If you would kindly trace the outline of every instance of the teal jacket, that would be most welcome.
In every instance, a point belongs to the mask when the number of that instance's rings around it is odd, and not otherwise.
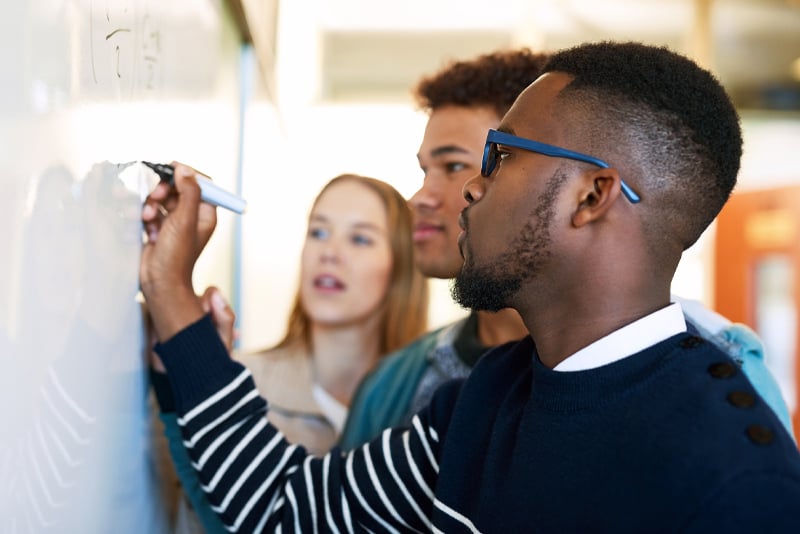
[[[406,346],[385,357],[375,369],[363,379],[352,400],[343,432],[339,444],[344,450],[350,450],[376,437],[384,429],[408,422],[411,403],[424,374],[428,369],[433,353],[437,350],[449,350],[455,352],[453,341],[467,320],[463,319],[428,333]]]
[[[167,439],[170,454],[183,490],[196,513],[207,534],[223,534],[228,532],[217,515],[212,509],[201,487],[200,481],[186,449],[183,444],[183,440],[177,420],[177,412],[162,412],[159,417],[164,425],[164,432]]]

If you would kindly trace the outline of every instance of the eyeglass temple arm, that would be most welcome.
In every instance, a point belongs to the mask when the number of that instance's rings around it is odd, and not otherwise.
[[[620,180],[620,184],[622,192],[631,203],[635,204],[640,202],[641,198],[633,189],[628,186],[624,180]]]

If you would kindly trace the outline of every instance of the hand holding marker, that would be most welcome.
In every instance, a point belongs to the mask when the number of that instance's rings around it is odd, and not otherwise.
[[[240,214],[244,213],[246,206],[246,201],[242,198],[221,188],[212,182],[209,178],[196,171],[196,178],[201,190],[201,199],[213,205],[225,208]],[[151,169],[163,180],[174,186],[174,167],[168,164],[153,163],[142,161],[144,165]]]

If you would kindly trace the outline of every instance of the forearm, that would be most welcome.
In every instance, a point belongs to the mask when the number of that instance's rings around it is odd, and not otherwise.
[[[197,469],[209,501],[226,524],[243,531],[271,530],[278,526],[309,528],[313,525],[347,530],[351,523],[360,523],[373,530],[384,530],[390,524],[397,528],[426,529],[425,515],[418,510],[430,510],[436,467],[426,450],[438,450],[439,444],[419,421],[415,431],[394,433],[345,457],[336,451],[321,459],[312,458],[301,448],[287,443],[265,418],[266,402],[258,395],[248,371],[229,358],[210,321],[206,319],[191,326],[157,349],[161,354],[173,387],[184,443]]]
[[[184,440],[180,443],[194,463],[202,490],[206,492],[213,511],[221,516],[222,522],[229,526],[235,525],[239,509],[245,505],[236,500],[231,507],[225,500],[229,484],[221,486],[217,483],[210,485],[218,471],[219,465],[212,465],[203,460],[202,455],[211,444],[204,440],[197,441],[197,425],[192,423],[194,412],[205,417],[206,411],[198,411],[198,406],[241,376],[243,369],[238,363],[231,360],[218,338],[209,317],[205,317],[165,343],[156,346],[156,350],[162,357],[172,388],[174,406],[177,413],[181,417],[177,419]],[[239,411],[235,413],[236,423],[229,418],[219,422],[221,427],[205,433],[207,438],[218,437],[218,432],[232,424],[236,424],[241,428],[251,428],[264,420],[265,406],[263,399],[252,394]],[[231,454],[233,447],[227,446],[215,449],[223,460]],[[238,419],[247,421],[242,425]]]
[[[173,288],[169,291],[160,291],[153,289],[148,290],[147,305],[158,341],[164,341],[168,340],[181,331],[201,318],[205,315],[200,300],[191,288],[177,289]]]

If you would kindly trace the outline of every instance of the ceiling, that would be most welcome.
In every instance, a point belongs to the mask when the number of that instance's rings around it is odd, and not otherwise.
[[[499,48],[518,45],[547,50],[600,39],[634,40],[667,46],[694,57],[711,68],[726,87],[740,108],[800,112],[800,73],[791,70],[800,70],[800,0],[407,0],[387,10],[386,3],[367,0],[330,0],[321,3],[318,15],[321,57],[320,99],[328,101],[408,99],[410,86],[422,75],[437,70],[447,59],[466,58]]]

